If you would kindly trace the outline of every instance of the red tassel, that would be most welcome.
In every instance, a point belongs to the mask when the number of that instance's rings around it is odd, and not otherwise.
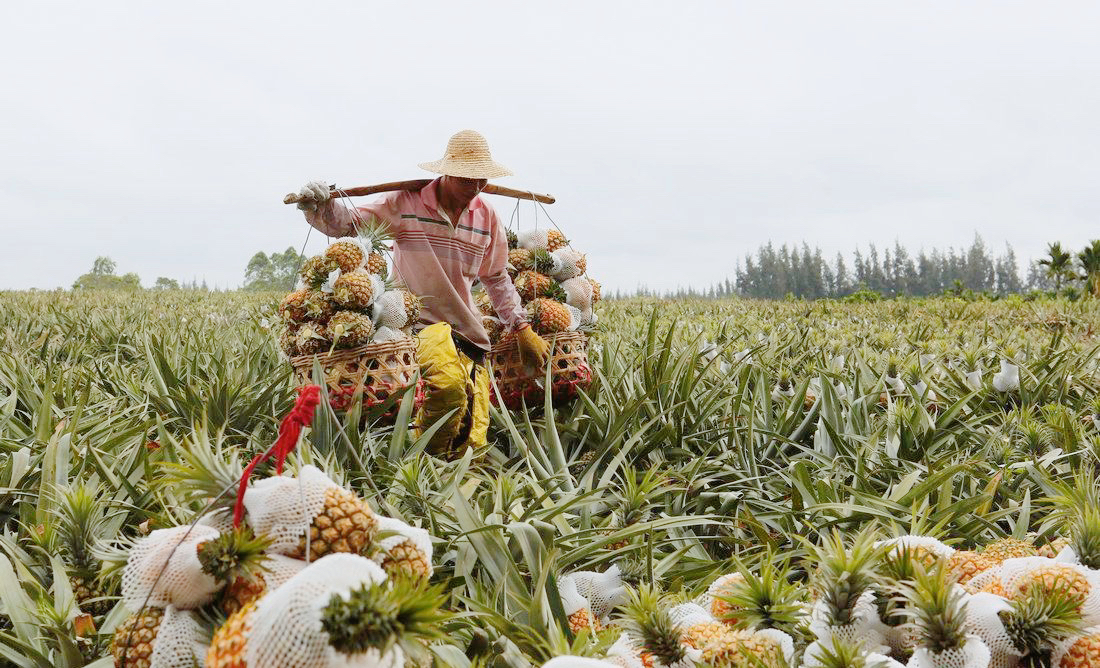
[[[305,385],[299,391],[299,396],[293,408],[281,421],[277,440],[267,451],[256,455],[245,468],[241,477],[234,509],[234,527],[239,527],[243,518],[244,510],[244,496],[250,477],[257,466],[266,459],[274,458],[276,462],[276,473],[281,475],[285,459],[297,446],[302,428],[311,424],[317,407],[320,401],[320,387],[316,385]]]

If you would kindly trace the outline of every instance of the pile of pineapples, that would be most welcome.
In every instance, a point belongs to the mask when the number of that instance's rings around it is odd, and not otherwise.
[[[509,253],[509,273],[528,313],[532,326],[540,335],[547,336],[563,332],[592,329],[597,321],[592,307],[601,299],[601,285],[586,276],[587,262],[585,255],[573,249],[559,230],[551,228],[526,230],[519,233],[507,230]],[[483,316],[483,322],[493,344],[506,342],[510,332],[506,331],[496,313],[487,293],[479,289],[475,298]]]
[[[659,583],[616,589],[604,580],[603,591],[619,591],[612,615],[578,597],[572,582],[560,587],[573,632],[617,633],[602,665],[626,668],[688,666],[779,668],[796,665],[814,668],[886,667],[933,668],[1009,668],[1020,667],[1095,668],[1100,664],[1100,511],[1082,509],[1065,521],[1066,537],[1049,542],[1003,538],[973,550],[955,550],[933,537],[909,535],[882,541],[871,527],[849,538],[835,531],[816,545],[806,544],[807,557],[800,565],[768,554],[755,569],[743,567],[714,579],[704,593],[689,599],[681,592],[661,592]],[[576,574],[592,580],[595,574]]]
[[[244,494],[245,521],[234,527],[232,494],[222,495],[223,490],[236,488],[223,463],[194,452],[186,463],[174,467],[174,481],[196,498],[217,498],[196,524],[152,530],[115,558],[124,559],[121,600],[131,615],[116,628],[110,648],[116,667],[199,665],[220,668],[245,668],[249,656],[289,651],[277,659],[278,665],[339,666],[371,656],[396,662],[426,658],[427,643],[439,638],[439,625],[446,617],[440,590],[427,585],[432,572],[430,537],[426,531],[374,513],[367,503],[314,467],[305,465],[296,475],[273,476],[252,483]],[[318,501],[307,516],[294,513],[301,489],[312,489]],[[293,653],[311,647],[314,664]],[[293,639],[291,649],[278,649],[287,638]],[[308,526],[294,521],[294,516],[308,520]]]
[[[372,342],[382,342],[411,337],[413,327],[419,320],[422,302],[418,296],[387,281],[389,274],[387,237],[380,227],[363,228],[358,236],[336,239],[322,254],[311,257],[301,266],[299,287],[285,297],[278,308],[286,327],[280,338],[281,349],[290,357],[321,354],[338,349],[356,348]]]

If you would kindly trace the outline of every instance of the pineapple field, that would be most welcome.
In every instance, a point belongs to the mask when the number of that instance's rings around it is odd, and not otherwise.
[[[729,667],[1100,668],[1100,301],[901,299],[875,302],[623,299],[598,302],[588,352],[593,382],[571,402],[536,401],[524,410],[493,409],[489,448],[447,462],[424,453],[430,434],[409,429],[412,401],[334,411],[323,388],[296,448],[275,460],[260,460],[305,404],[282,346],[281,293],[89,292],[0,293],[0,665],[25,667],[284,666],[629,667]],[[247,486],[239,484],[249,462],[257,463]]]

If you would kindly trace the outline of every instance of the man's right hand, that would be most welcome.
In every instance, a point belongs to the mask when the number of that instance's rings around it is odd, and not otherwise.
[[[300,198],[297,204],[297,208],[304,211],[315,211],[317,207],[330,199],[330,190],[328,185],[321,181],[310,181],[303,186],[298,193]]]

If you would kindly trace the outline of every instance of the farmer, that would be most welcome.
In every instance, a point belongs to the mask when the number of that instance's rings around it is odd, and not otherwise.
[[[383,222],[395,239],[394,263],[398,278],[412,292],[425,298],[418,335],[418,356],[429,393],[416,423],[422,431],[450,414],[431,440],[429,452],[447,458],[458,456],[468,447],[486,444],[488,423],[489,381],[483,359],[491,344],[470,291],[475,278],[483,284],[502,323],[515,332],[520,354],[526,363],[546,364],[550,345],[531,328],[519,296],[507,272],[508,248],[505,232],[494,209],[478,196],[488,179],[511,175],[509,170],[492,160],[486,140],[478,133],[467,129],[450,137],[443,159],[418,165],[441,176],[418,191],[397,191],[385,194],[372,203],[357,209],[363,220],[374,218]],[[356,217],[351,210],[331,199],[328,185],[314,180],[301,188],[299,206],[310,225],[331,237],[354,235]]]

